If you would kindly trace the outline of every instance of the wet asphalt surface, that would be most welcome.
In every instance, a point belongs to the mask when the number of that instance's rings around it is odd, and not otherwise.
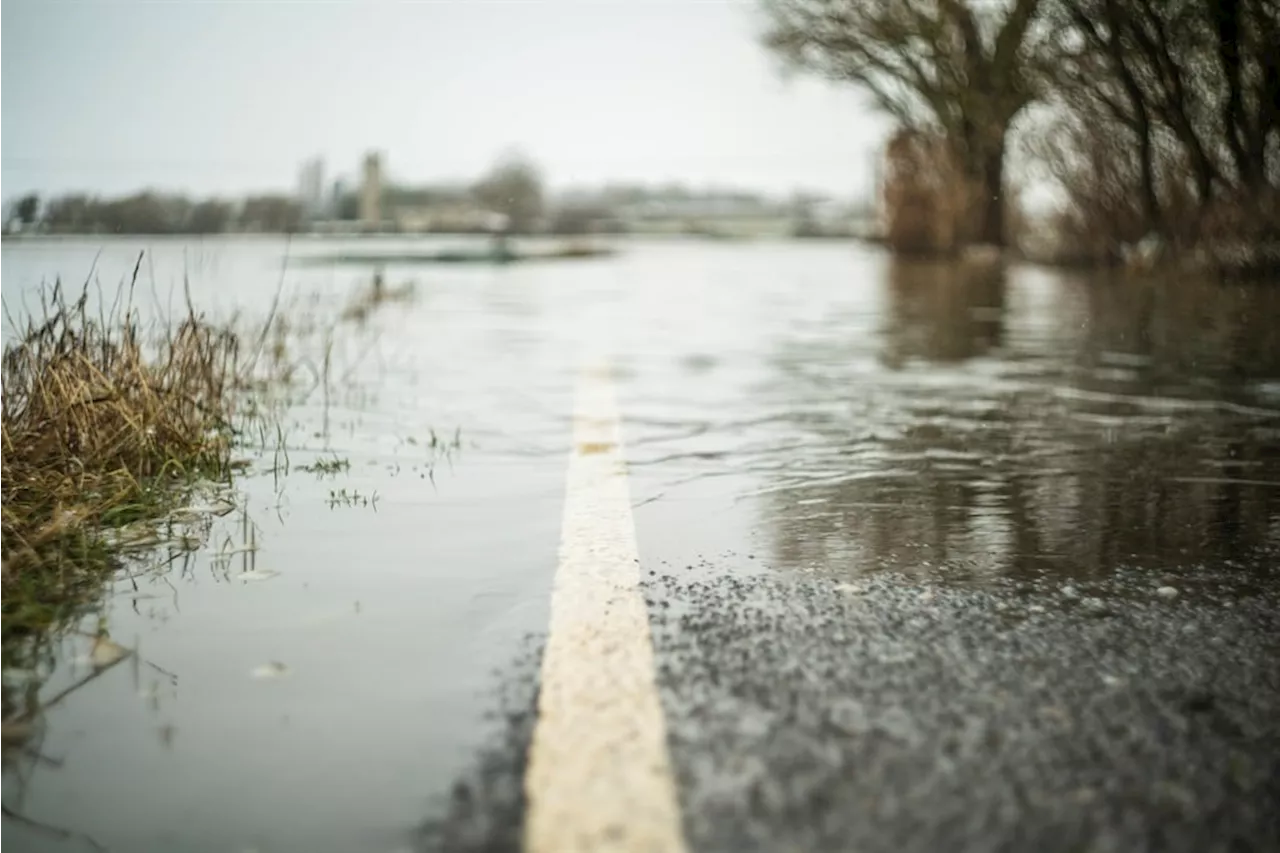
[[[46,751],[66,764],[34,776],[27,808],[40,819],[137,850],[520,851],[526,752],[532,736],[560,512],[574,368],[582,336],[608,337],[615,362],[645,596],[685,838],[691,853],[754,851],[1280,851],[1280,333],[1280,299],[1246,291],[1135,293],[1030,270],[987,278],[935,267],[905,268],[838,246],[641,246],[604,265],[428,276],[423,303],[371,327],[378,346],[362,363],[394,377],[370,411],[363,400],[335,413],[338,451],[353,456],[353,474],[339,482],[300,479],[278,522],[263,520],[264,565],[283,569],[281,579],[250,587],[185,576],[161,617],[111,613],[175,674],[174,696],[143,719],[136,685],[107,681],[50,715]],[[459,424],[471,440],[455,466],[427,484],[405,435],[442,423]],[[340,485],[384,496],[377,513],[326,508],[322,496]],[[82,841],[6,826],[5,840],[29,850],[83,850]],[[271,655],[291,664],[291,678],[247,687],[247,671]],[[274,278],[277,265],[229,252],[226,260]],[[177,730],[176,746],[150,744],[153,721]]]
[[[1008,594],[937,589],[886,578],[858,585],[779,579],[693,583],[664,578],[655,583],[660,674],[691,845],[698,850],[1018,851],[1275,850],[1280,842],[1280,730],[1277,723],[1277,606],[1274,596],[1237,600],[1230,606],[1141,599],[1110,607],[1057,592],[1022,599]]]
[[[1092,586],[995,584],[978,591],[887,574],[852,583],[744,567],[739,576],[724,577],[723,566],[745,562],[739,554],[708,555],[681,567],[650,560],[645,571],[660,685],[689,849],[697,851],[1273,851],[1280,843],[1280,597],[1257,587],[1257,571],[1275,563],[1274,553],[1225,577],[1131,573]],[[426,850],[519,850],[523,753],[532,733],[536,651],[504,680],[504,737],[485,750],[481,763],[457,784],[445,815],[425,826],[416,846]]]

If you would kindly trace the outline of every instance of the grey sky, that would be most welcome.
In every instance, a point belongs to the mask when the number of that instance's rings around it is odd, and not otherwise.
[[[614,179],[711,181],[781,191],[798,185],[846,196],[868,189],[874,149],[886,126],[857,93],[810,80],[783,80],[776,61],[758,45],[759,7],[750,0],[448,0],[405,2],[386,0],[9,0],[3,3],[3,193],[81,189],[115,193],[147,186],[204,193],[293,188],[302,159],[320,154],[330,175],[354,173],[364,150],[383,150],[392,177],[409,181],[468,178],[481,172],[503,151],[517,146],[538,161],[554,186]]]

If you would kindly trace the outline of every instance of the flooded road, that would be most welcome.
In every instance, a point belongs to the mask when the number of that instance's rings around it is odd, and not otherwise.
[[[690,850],[1261,850],[1279,847],[1280,704],[1280,289],[1094,280],[1035,268],[907,264],[847,243],[635,242],[614,258],[492,267],[386,267],[389,282],[415,281],[416,301],[387,307],[329,339],[333,381],[289,411],[286,456],[264,451],[241,484],[243,511],[222,516],[164,571],[120,577],[102,610],[113,639],[139,651],[47,708],[26,749],[5,757],[5,840],[19,849],[165,851],[518,850],[527,803],[521,789],[561,538],[575,389],[587,357],[611,359],[655,670],[684,835]],[[333,243],[234,240],[5,243],[5,303],[55,275],[79,282],[92,266],[110,290],[148,247],[142,282],[158,312],[180,300],[185,273],[195,302],[216,315],[266,313],[280,284],[325,319],[371,271],[305,264]],[[6,649],[5,708],[57,695],[92,671],[88,639],[73,634],[20,661]]]

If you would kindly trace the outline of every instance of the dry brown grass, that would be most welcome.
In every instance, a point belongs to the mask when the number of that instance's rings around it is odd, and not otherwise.
[[[886,243],[897,253],[911,255],[947,255],[956,252],[962,244],[960,224],[969,198],[944,140],[940,137],[908,129],[901,129],[890,139],[886,149],[886,175],[883,189],[886,214]]]
[[[2,367],[2,559],[0,570],[6,635],[54,617],[53,612],[76,602],[78,590],[96,587],[95,578],[115,567],[100,534],[105,528],[160,515],[173,506],[183,484],[229,475],[239,338],[206,322],[191,309],[178,324],[148,335],[130,305],[109,316],[93,316],[87,309],[88,289],[69,303],[58,285],[42,301],[42,317],[29,321],[16,340],[5,345]]]
[[[358,349],[351,364],[334,364],[340,331],[363,320],[382,304],[407,302],[415,296],[411,285],[357,290],[344,308],[324,305],[317,294],[282,305],[279,291],[265,320],[231,318],[226,325],[211,323],[195,311],[188,295],[185,315],[144,326],[132,304],[134,285],[128,284],[108,310],[96,311],[88,287],[71,297],[58,284],[42,294],[40,305],[4,345],[0,391],[3,499],[0,570],[4,636],[33,635],[50,626],[65,624],[96,602],[106,581],[130,559],[120,541],[161,541],[160,532],[193,497],[211,485],[230,485],[237,466],[232,454],[273,453],[273,470],[288,469],[283,413],[318,394],[323,398],[323,433],[327,435],[330,393],[345,386],[370,349]]]

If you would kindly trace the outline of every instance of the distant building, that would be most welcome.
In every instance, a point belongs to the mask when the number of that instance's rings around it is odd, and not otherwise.
[[[326,206],[324,176],[324,164],[322,159],[314,158],[304,163],[299,173],[297,198],[304,217],[308,219],[322,218],[326,212]]]
[[[382,188],[383,174],[380,154],[370,152],[364,159],[359,202],[359,218],[361,225],[367,228],[380,227],[383,221],[382,202]]]
[[[789,233],[791,216],[786,208],[752,193],[725,191],[698,193],[664,191],[649,195],[642,199],[619,205],[615,208],[627,231],[638,233],[669,233],[714,236],[781,236]]]
[[[384,216],[398,231],[420,233],[434,232],[447,233],[468,233],[487,230],[490,213],[479,205],[465,186],[427,186],[423,187],[387,187],[383,194]]]
[[[362,211],[362,185],[359,179],[354,180],[344,177],[332,181],[329,199],[330,221],[348,223],[346,227],[365,228],[361,219]],[[379,197],[379,215],[385,207],[385,190]]]

